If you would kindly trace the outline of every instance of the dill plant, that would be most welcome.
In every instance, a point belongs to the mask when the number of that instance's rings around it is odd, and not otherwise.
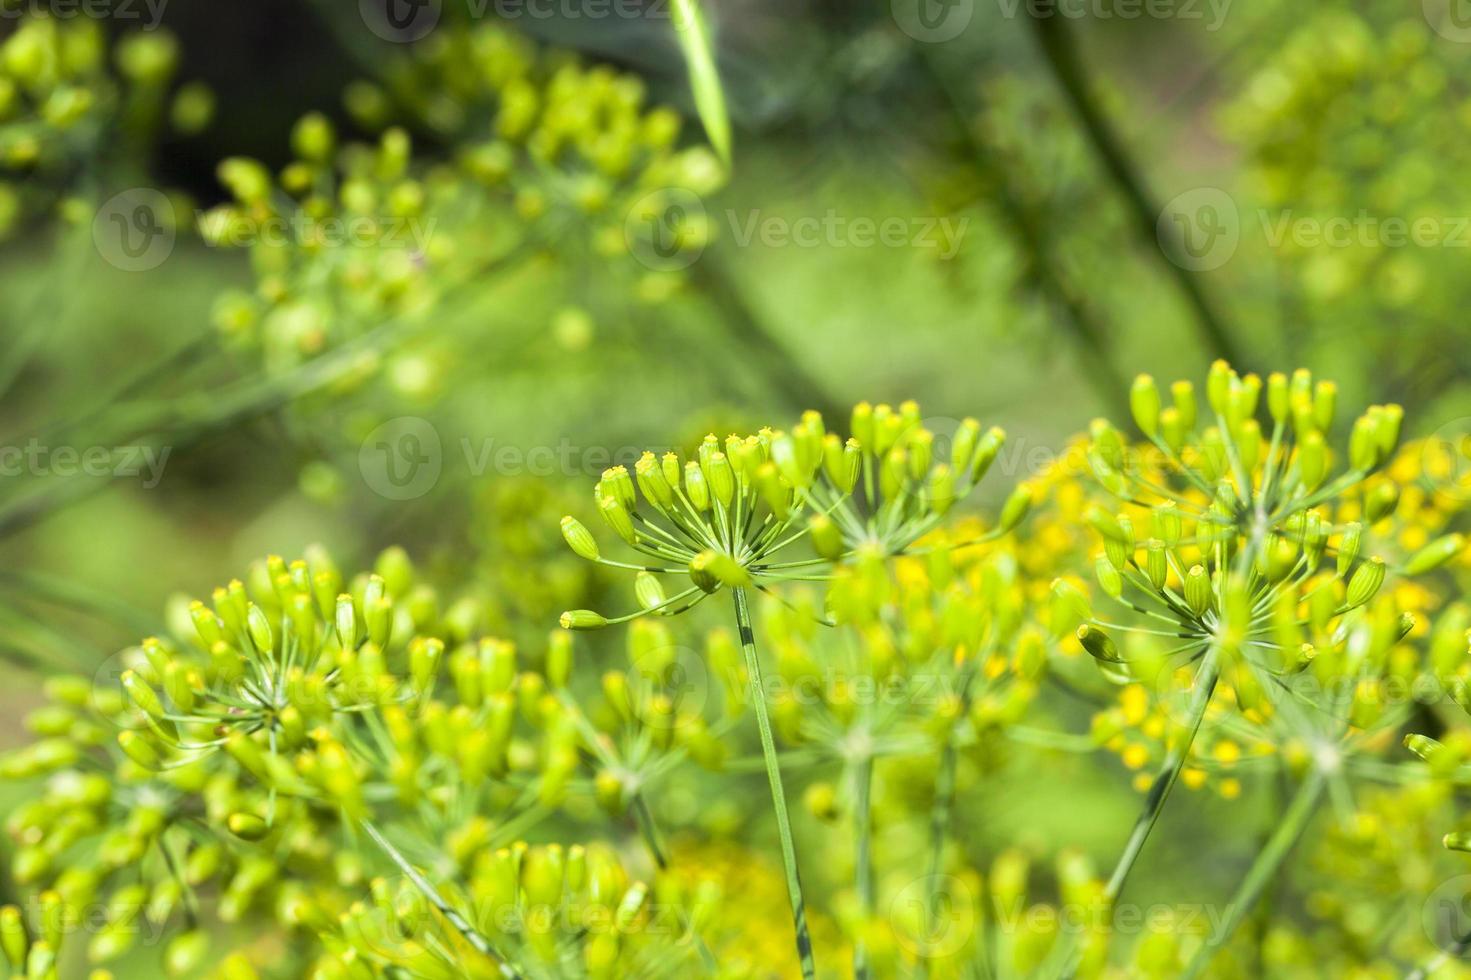
[[[729,591],[760,738],[786,874],[798,958],[804,977],[815,977],[817,968],[760,655],[757,651],[749,591],[771,592],[792,581],[826,581],[829,568],[863,554],[882,559],[900,555],[940,524],[945,514],[984,477],[1001,445],[1000,430],[984,433],[974,419],[963,422],[947,459],[936,460],[933,433],[923,425],[918,405],[910,401],[899,408],[861,403],[853,410],[849,438],[828,431],[820,413],[808,412],[789,430],[764,429],[752,435],[706,436],[692,455],[644,453],[630,474],[622,465],[605,471],[594,492],[596,508],[610,530],[644,559],[635,563],[606,558],[591,532],[573,517],[562,519],[567,545],[587,560],[634,572],[639,610],[611,618],[589,609],[567,611],[560,620],[565,629],[592,630],[651,616],[686,612],[723,589]],[[997,526],[979,539],[988,541],[1006,533],[1025,516],[1031,491],[1023,484],[1006,503]],[[669,595],[660,578],[671,576],[688,584]],[[859,786],[865,797],[871,773],[863,766]],[[860,946],[857,961],[860,976],[867,972]],[[790,557],[796,547],[804,547],[810,557]]]
[[[1134,420],[1145,441],[1133,447],[1107,422],[1094,423],[1087,453],[1098,486],[1121,510],[1095,506],[1085,514],[1104,547],[1094,566],[1099,590],[1122,612],[1124,622],[1101,618],[1076,584],[1060,579],[1054,587],[1055,625],[1080,621],[1075,638],[1111,680],[1152,685],[1166,717],[1154,726],[1144,725],[1149,696],[1136,690],[1119,715],[1101,717],[1097,738],[1126,743],[1138,766],[1146,751],[1119,735],[1132,722],[1165,743],[1157,774],[1142,784],[1147,800],[1105,888],[1109,900],[1117,899],[1216,704],[1223,731],[1252,746],[1248,755],[1282,757],[1299,782],[1284,817],[1242,882],[1226,921],[1184,966],[1182,976],[1199,974],[1276,873],[1326,793],[1346,799],[1350,757],[1405,722],[1406,709],[1386,693],[1390,681],[1418,675],[1418,654],[1399,645],[1417,625],[1385,587],[1386,579],[1424,575],[1463,552],[1463,537],[1454,533],[1431,541],[1391,568],[1378,554],[1369,529],[1391,513],[1399,495],[1394,483],[1376,477],[1391,459],[1398,443],[1402,412],[1395,406],[1374,406],[1354,421],[1345,454],[1331,454],[1326,441],[1335,416],[1336,387],[1302,372],[1243,377],[1218,361],[1209,372],[1203,406],[1189,382],[1176,383],[1166,407],[1152,378],[1141,376],[1130,393]],[[1217,758],[1238,759],[1240,742],[1217,737]],[[1116,640],[1124,634],[1139,639],[1127,650]],[[1268,427],[1258,420],[1263,394]]]

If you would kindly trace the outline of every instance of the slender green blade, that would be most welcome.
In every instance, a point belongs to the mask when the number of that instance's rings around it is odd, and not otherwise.
[[[731,158],[731,130],[724,92],[715,59],[710,33],[699,0],[672,0],[674,25],[687,66],[696,109],[712,146],[724,164],[729,165]]]

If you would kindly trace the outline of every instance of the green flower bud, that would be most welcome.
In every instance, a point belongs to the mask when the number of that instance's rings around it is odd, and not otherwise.
[[[1399,502],[1399,489],[1397,484],[1388,480],[1380,480],[1367,493],[1364,501],[1365,515],[1371,525],[1376,523],[1393,513]]]
[[[1207,400],[1213,411],[1218,415],[1224,417],[1230,414],[1230,402],[1233,385],[1237,377],[1226,361],[1217,359],[1210,367],[1207,378]]]
[[[158,752],[145,736],[130,730],[126,730],[118,734],[118,742],[120,747],[128,757],[140,766],[150,771],[157,771],[163,766]]]
[[[1120,572],[1106,556],[1099,556],[1095,561],[1095,572],[1098,582],[1105,593],[1116,599],[1122,595],[1123,581]]]
[[[1384,562],[1379,557],[1373,557],[1359,564],[1348,584],[1346,601],[1346,608],[1356,608],[1368,602],[1378,592],[1385,578],[1386,570]]]
[[[603,495],[599,497],[597,502],[599,511],[608,524],[620,538],[630,545],[634,544],[637,539],[630,513],[626,506],[612,496]],[[696,464],[690,463],[692,467]]]
[[[562,613],[559,621],[561,628],[569,630],[594,630],[602,628],[608,625],[607,619],[594,611],[584,609],[582,610],[572,610]]]
[[[1136,377],[1130,392],[1130,405],[1134,420],[1140,431],[1149,437],[1154,437],[1158,431],[1161,408],[1161,400],[1160,393],[1153,378],[1147,374],[1141,374]]]
[[[820,556],[831,561],[836,561],[846,552],[842,533],[836,523],[825,514],[814,514],[809,518],[808,526],[813,548]]]
[[[644,495],[655,507],[666,511],[672,506],[674,498],[673,487],[664,470],[651,452],[645,452],[635,464],[635,474],[638,484]]]
[[[0,946],[13,971],[19,971],[24,965],[29,947],[29,943],[19,907],[8,905],[0,909]]]
[[[574,648],[571,635],[564,631],[553,631],[549,637],[545,671],[548,684],[554,689],[563,689],[568,685],[572,671]]]
[[[1290,416],[1290,391],[1287,376],[1280,372],[1274,372],[1269,375],[1267,383],[1267,402],[1269,414],[1275,424],[1285,425]]]
[[[121,683],[131,702],[150,719],[153,724],[171,737],[177,737],[177,730],[173,722],[166,718],[164,706],[154,690],[133,670],[126,670],[121,677]]]
[[[1026,481],[1017,485],[1003,506],[997,528],[1002,533],[1009,532],[1018,526],[1030,510],[1033,503],[1035,492],[1031,484]]]
[[[694,557],[690,564],[692,577],[710,575],[720,584],[736,588],[750,586],[752,579],[749,570],[726,553],[707,550]]]
[[[1060,637],[1073,630],[1080,624],[1092,618],[1091,605],[1086,594],[1075,585],[1065,579],[1055,579],[1051,588],[1051,623],[1053,634]]]
[[[228,830],[237,837],[248,842],[257,842],[262,840],[270,834],[271,828],[264,819],[255,814],[244,812],[237,812],[229,815],[226,822]]]
[[[1163,590],[1168,576],[1168,557],[1163,541],[1156,538],[1150,538],[1146,543],[1145,547],[1146,553],[1145,570],[1148,578],[1156,590]]]
[[[1322,432],[1327,432],[1331,430],[1336,404],[1337,386],[1333,381],[1323,380],[1318,382],[1314,389],[1312,403],[1313,421],[1318,430]]]
[[[1363,526],[1358,522],[1350,522],[1344,526],[1337,552],[1336,565],[1336,572],[1339,577],[1345,576],[1358,557],[1362,546]]]
[[[1184,581],[1184,592],[1187,605],[1197,617],[1202,616],[1210,606],[1212,601],[1212,589],[1210,577],[1203,566],[1197,564],[1190,568]]]
[[[1088,624],[1082,624],[1076,631],[1075,635],[1087,652],[1097,660],[1107,663],[1116,664],[1123,662],[1113,641],[1103,630]]]
[[[1412,576],[1421,575],[1441,566],[1459,554],[1465,548],[1465,538],[1456,532],[1442,537],[1423,547],[1408,560],[1403,569],[1403,574]]]
[[[595,561],[601,556],[596,541],[584,525],[570,515],[562,517],[560,527],[564,539],[573,552],[586,560]]]

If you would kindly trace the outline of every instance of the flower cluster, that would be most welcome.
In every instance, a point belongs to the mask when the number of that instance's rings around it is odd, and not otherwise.
[[[948,460],[936,458],[934,433],[925,426],[917,403],[907,402],[898,409],[861,403],[853,410],[851,435],[845,439],[828,430],[820,413],[809,411],[789,430],[763,429],[752,435],[706,436],[689,460],[674,452],[643,454],[631,474],[622,465],[605,471],[593,494],[597,511],[621,541],[657,564],[633,564],[605,559],[593,534],[576,518],[563,518],[563,533],[570,547],[587,560],[635,571],[641,610],[613,619],[587,609],[564,614],[564,627],[591,630],[651,613],[666,615],[688,609],[722,588],[767,590],[786,582],[828,579],[821,569],[864,554],[885,558],[900,555],[935,528],[956,502],[970,494],[985,475],[1005,437],[998,428],[984,432],[973,418],[962,422],[952,442]],[[952,543],[947,547],[962,547],[1002,537],[1023,519],[1031,504],[1031,489],[1023,483],[1009,497],[994,527],[970,541]],[[669,597],[658,580],[661,575],[687,576],[691,584]],[[805,543],[809,557],[781,560],[788,550]]]
[[[192,975],[209,950],[206,907],[225,922],[266,917],[285,930],[310,929],[318,945],[301,947],[302,964],[331,976],[350,962],[367,963],[377,975],[459,976],[460,946],[484,960],[486,976],[551,976],[557,963],[580,961],[592,976],[663,975],[699,953],[694,913],[660,876],[640,885],[606,845],[528,847],[521,836],[560,811],[577,820],[607,794],[585,762],[603,743],[566,689],[572,666],[571,635],[554,633],[539,671],[521,669],[514,645],[479,636],[482,608],[473,598],[442,605],[399,549],[381,555],[373,573],[345,579],[321,550],[293,563],[272,557],[249,574],[178,610],[178,636],[148,639],[121,655],[93,681],[65,676],[50,683],[51,703],[28,720],[39,740],[3,760],[5,778],[44,781],[43,790],[6,822],[19,850],[13,866],[17,880],[50,896],[71,923],[99,903],[109,913],[88,947],[94,962],[112,962],[148,936],[174,933],[163,955],[171,975]]]
[[[192,132],[206,126],[212,113],[213,98],[205,87],[191,83],[173,93],[170,107],[170,86],[179,58],[174,37],[163,31],[129,33],[110,46],[106,33],[94,18],[50,16],[30,10],[9,12],[6,19],[18,22],[0,46],[0,238],[14,233],[24,220],[52,207],[81,182],[78,178],[121,162],[134,163],[157,120],[167,114],[176,129]]]
[[[418,398],[440,389],[444,368],[459,356],[447,328],[460,321],[483,346],[484,315],[457,312],[456,299],[470,284],[483,289],[492,279],[510,284],[521,257],[552,255],[573,263],[628,249],[624,220],[638,198],[675,187],[706,194],[723,182],[723,171],[708,150],[677,148],[680,119],[671,109],[645,107],[642,82],[605,67],[583,67],[567,54],[544,50],[501,27],[484,23],[472,28],[447,28],[388,68],[388,88],[361,81],[348,89],[347,102],[357,121],[376,134],[376,143],[340,142],[327,118],[315,112],[301,119],[291,138],[295,159],[275,178],[256,160],[226,159],[218,173],[235,200],[206,214],[201,230],[210,242],[249,248],[258,276],[254,294],[227,292],[216,305],[216,324],[234,344],[262,352],[268,370],[290,366],[378,330],[397,333],[433,323],[434,335],[392,355],[387,374],[396,390]],[[417,147],[408,133],[428,130],[431,144]],[[648,286],[645,296],[668,291]]]

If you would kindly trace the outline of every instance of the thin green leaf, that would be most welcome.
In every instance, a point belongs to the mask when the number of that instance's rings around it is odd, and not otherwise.
[[[724,92],[715,59],[710,33],[699,0],[672,0],[674,25],[687,66],[694,102],[710,143],[727,167],[731,159],[731,129]]]

